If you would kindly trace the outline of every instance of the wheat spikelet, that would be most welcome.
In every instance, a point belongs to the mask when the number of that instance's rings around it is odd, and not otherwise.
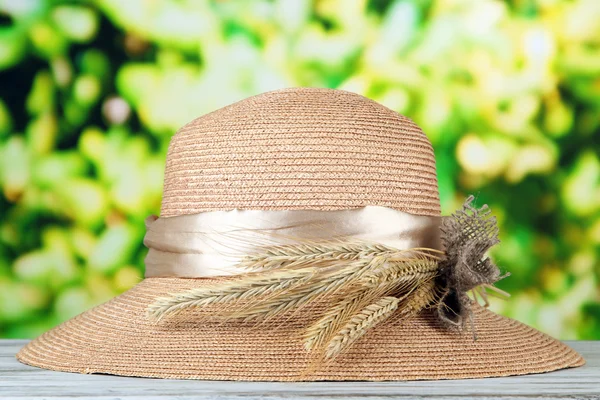
[[[221,311],[229,313],[221,315],[233,319],[243,319],[246,321],[260,320],[265,321],[294,309],[298,308],[311,302],[318,294],[314,293],[313,286],[305,286],[295,292],[291,292],[269,298],[262,301],[257,301],[236,310],[225,310]]]
[[[387,260],[377,268],[368,271],[363,278],[365,284],[373,286],[379,285],[383,282],[396,282],[400,285],[405,282],[411,282],[416,279],[424,280],[435,276],[438,272],[438,260],[434,258],[418,257],[420,258],[411,258],[397,259],[393,261]]]
[[[429,280],[422,282],[408,297],[405,303],[400,307],[401,309],[399,315],[404,318],[415,315],[424,309],[435,305],[440,299],[441,295],[436,288],[435,280],[430,279]]]
[[[398,307],[400,300],[394,297],[384,297],[374,303],[369,305],[353,316],[350,320],[336,335],[328,344],[326,350],[325,357],[331,359],[337,355],[355,341],[364,335],[368,330],[386,319],[394,313]]]

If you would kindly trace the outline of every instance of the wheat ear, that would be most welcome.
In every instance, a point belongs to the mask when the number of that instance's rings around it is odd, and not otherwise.
[[[364,275],[363,279],[366,285],[377,286],[384,282],[396,282],[399,290],[404,283],[409,283],[415,280],[425,280],[438,274],[438,259],[431,257],[419,257],[417,258],[409,258],[390,260],[388,259],[377,268],[370,270]]]
[[[399,314],[401,318],[406,318],[415,315],[425,309],[436,305],[439,301],[441,297],[441,293],[437,288],[434,279],[430,279],[423,282],[409,295],[407,299],[400,307],[400,312]]]
[[[201,307],[214,304],[232,303],[287,290],[307,281],[317,272],[313,267],[299,270],[272,271],[268,276],[247,275],[244,279],[211,286],[206,288],[196,289],[166,297],[159,298],[149,306],[147,311],[150,319],[159,320],[168,314],[173,314],[190,307]]]
[[[372,290],[365,290],[364,288],[356,294],[349,294],[349,297],[339,302],[329,309],[326,312],[318,321],[313,324],[304,332],[303,339],[306,350],[311,351],[321,347],[326,343],[327,339],[333,335],[360,307],[364,305],[366,297],[372,298],[372,296],[368,296]]]
[[[244,257],[238,264],[239,267],[254,271],[265,271],[274,269],[285,268],[298,267],[309,263],[313,266],[362,259],[384,254],[397,253],[398,250],[384,245],[372,243],[332,241],[324,243],[304,243],[300,244],[275,246],[269,247],[258,253]]]
[[[390,317],[398,307],[400,300],[394,297],[384,297],[374,303],[369,305],[352,317],[348,323],[338,332],[328,344],[325,353],[325,357],[330,359],[335,357],[350,345],[365,334],[371,328]]]

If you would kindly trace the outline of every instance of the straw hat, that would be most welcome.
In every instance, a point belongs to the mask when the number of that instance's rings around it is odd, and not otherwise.
[[[165,272],[151,273],[131,290],[66,322],[30,342],[17,355],[18,360],[29,365],[61,371],[147,377],[259,381],[456,379],[527,374],[583,365],[581,356],[564,344],[528,326],[472,304],[468,313],[473,322],[457,329],[448,328],[435,307],[422,307],[406,318],[391,318],[376,325],[336,356],[316,365],[303,333],[331,307],[326,296],[316,297],[309,306],[273,315],[266,323],[239,319],[212,320],[210,315],[228,308],[187,307],[158,321],[149,317],[149,310],[161,300],[230,287],[240,276],[214,273],[169,276]],[[320,212],[319,216],[345,218],[355,212],[391,213],[411,221],[436,221],[441,217],[434,154],[426,135],[412,121],[371,100],[349,92],[325,89],[298,88],[268,92],[236,103],[199,118],[182,127],[172,138],[167,156],[161,216],[148,222],[189,224],[189,218],[230,215],[253,219],[257,215],[296,215],[300,221],[306,213]],[[377,314],[403,303],[389,296],[378,300]],[[151,248],[155,240],[146,237]]]

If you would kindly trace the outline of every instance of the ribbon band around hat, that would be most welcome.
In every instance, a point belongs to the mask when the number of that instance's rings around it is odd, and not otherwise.
[[[269,247],[338,240],[377,243],[401,250],[416,248],[429,248],[442,251],[440,239],[440,217],[414,215],[385,207],[367,206],[362,208],[336,211],[278,210],[242,210],[218,211],[164,218],[148,217],[146,221],[147,232],[143,242],[149,249],[145,262],[146,268],[145,277],[180,277],[191,278],[229,276],[248,273],[248,269],[239,267],[239,262],[250,254],[259,253]]]
[[[394,316],[406,318],[427,308],[433,308],[444,326],[461,328],[471,316],[468,290],[485,296],[485,289],[501,278],[498,268],[484,255],[498,240],[498,227],[487,206],[473,208],[471,195],[460,210],[448,217],[419,216],[384,207],[372,206],[349,210],[323,211],[231,210],[163,218],[151,217],[147,219],[147,233],[143,243],[150,249],[146,260],[146,277],[230,278],[217,283],[158,299],[148,307],[148,316],[158,321],[191,308],[211,308],[208,318],[267,320],[299,307],[310,307],[326,297],[332,305],[303,333],[306,350],[316,351],[324,358],[334,358],[377,324]]]

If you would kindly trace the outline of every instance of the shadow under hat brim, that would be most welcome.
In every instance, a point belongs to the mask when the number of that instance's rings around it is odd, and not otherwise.
[[[526,325],[476,306],[474,312],[477,340],[469,333],[450,332],[439,325],[431,313],[425,312],[407,321],[394,321],[378,326],[354,344],[352,348],[330,364],[309,376],[305,375],[310,359],[297,333],[317,316],[313,311],[297,312],[281,321],[275,328],[264,329],[240,322],[210,323],[189,317],[184,324],[165,320],[158,324],[147,318],[146,308],[158,297],[208,284],[214,280],[206,279],[148,278],[121,295],[69,320],[27,344],[17,355],[17,359],[26,364],[52,370],[83,373],[99,373],[128,376],[190,379],[258,381],[345,380],[383,381],[388,380],[426,380],[494,377],[545,372],[584,365],[584,360],[578,353],[561,342]]]

